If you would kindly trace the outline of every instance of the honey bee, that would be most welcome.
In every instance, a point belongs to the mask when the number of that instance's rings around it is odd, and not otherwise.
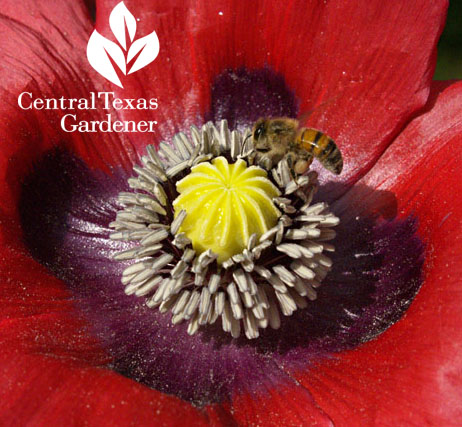
[[[306,172],[315,157],[321,163],[323,167],[337,175],[341,173],[343,166],[343,161],[341,153],[334,141],[327,135],[316,129],[300,127],[297,120],[285,117],[270,119],[260,118],[254,125],[250,136],[252,141],[257,162],[268,170],[285,158],[294,178]]]

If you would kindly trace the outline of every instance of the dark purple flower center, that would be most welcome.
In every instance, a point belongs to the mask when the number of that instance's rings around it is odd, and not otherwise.
[[[228,70],[217,76],[212,87],[211,98],[211,111],[205,116],[206,121],[217,123],[222,119],[227,119],[230,129],[239,129],[251,125],[262,117],[296,117],[298,112],[298,103],[293,92],[287,86],[283,77],[275,73],[269,68],[254,70],[248,70],[244,68],[234,70]]]
[[[237,391],[256,391],[268,384],[292,382],[289,373],[331,353],[352,348],[375,337],[399,319],[408,307],[420,287],[424,247],[416,235],[416,219],[380,221],[367,217],[342,221],[335,242],[334,267],[319,290],[318,299],[290,317],[284,318],[280,330],[263,330],[260,339],[250,341],[245,338],[234,340],[215,324],[194,336],[186,334],[186,325],[171,325],[170,314],[162,314],[145,306],[143,298],[125,295],[120,276],[126,264],[112,260],[112,255],[125,248],[126,244],[110,240],[108,225],[121,207],[116,199],[119,192],[127,190],[126,175],[118,170],[111,176],[89,170],[82,161],[61,150],[47,154],[24,183],[20,206],[25,241],[33,256],[66,282],[72,292],[76,305],[89,320],[89,333],[96,335],[112,358],[111,368],[127,376],[163,392],[174,394],[199,405],[227,400]],[[250,103],[262,100],[260,115],[295,115],[295,99],[279,76],[266,69],[258,71],[227,71],[217,79],[213,91],[211,119],[226,117],[235,125],[247,124],[258,117],[252,115],[255,107],[239,105],[240,93],[245,93]]]

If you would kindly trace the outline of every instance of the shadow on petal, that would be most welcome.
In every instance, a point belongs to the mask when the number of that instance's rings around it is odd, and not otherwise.
[[[424,259],[424,245],[416,234],[417,218],[396,219],[396,200],[390,191],[373,191],[375,199],[381,202],[370,207],[371,213],[354,216],[354,207],[349,211],[339,215],[341,222],[337,229],[337,236],[334,242],[336,249],[332,255],[333,267],[317,291],[319,297],[314,301],[310,301],[307,308],[295,312],[292,316],[283,318],[279,330],[264,329],[259,339],[252,341],[242,338],[237,340],[238,345],[254,347],[262,354],[277,353],[288,360],[310,361],[315,356],[350,349],[377,336],[401,318],[419,290],[423,280],[421,272]],[[218,345],[230,345],[233,340],[219,333],[219,327],[210,327],[204,335],[204,339],[210,339]],[[318,199],[322,200],[323,186],[318,193]],[[364,186],[363,191],[370,195],[371,189]],[[342,184],[329,183],[329,187]]]

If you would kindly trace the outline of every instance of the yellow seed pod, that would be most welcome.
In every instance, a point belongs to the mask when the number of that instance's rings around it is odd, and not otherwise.
[[[244,160],[240,159],[234,164],[229,164],[226,158],[218,157],[209,162],[200,163],[192,168],[190,174],[177,182],[176,187],[179,195],[173,202],[176,217],[181,210],[186,210],[187,215],[178,232],[184,232],[191,241],[195,251],[201,253],[210,249],[219,256],[217,262],[221,263],[230,257],[243,251],[247,246],[250,236],[255,233],[259,237],[269,229],[275,226],[278,218],[281,214],[274,204],[272,199],[280,194],[279,190],[267,177],[267,173],[262,168],[255,166],[248,166]]]

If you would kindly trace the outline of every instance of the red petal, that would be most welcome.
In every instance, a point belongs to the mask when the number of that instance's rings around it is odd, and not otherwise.
[[[2,405],[0,412],[0,424],[9,424],[13,418],[15,423],[41,425],[72,423],[81,425],[89,423],[97,425],[101,424],[128,425],[134,422],[145,426],[155,422],[159,425],[179,424],[187,420],[189,425],[204,425],[206,419],[203,414],[188,403],[148,388],[105,368],[110,361],[98,344],[87,332],[88,325],[78,316],[72,300],[61,282],[49,274],[26,253],[19,239],[21,232],[17,222],[2,214],[0,220],[0,315],[2,319],[0,326],[0,398]],[[219,409],[210,408],[210,419],[227,420],[227,414]]]
[[[238,67],[257,68],[268,64],[283,75],[301,101],[301,111],[318,108],[308,123],[334,136],[345,156],[345,167],[341,181],[354,181],[368,170],[408,119],[426,102],[436,58],[435,45],[443,26],[447,4],[445,0],[430,3],[424,0],[399,4],[375,0],[363,7],[349,3],[296,0],[289,2],[241,2],[225,0],[190,4],[180,2],[158,3],[147,0],[142,1],[126,0],[127,7],[140,20],[135,38],[156,29],[160,40],[160,55],[154,62],[128,79],[124,90],[116,89],[116,93],[159,97],[159,110],[154,113],[161,123],[160,130],[164,137],[175,123],[191,123],[207,110],[210,100],[210,87],[214,78],[225,69]],[[97,2],[97,28],[110,38],[109,15],[117,0]]]
[[[162,394],[105,369],[83,366],[71,360],[62,360],[52,357],[39,355],[7,354],[2,353],[0,360],[0,396],[2,400],[2,409],[0,413],[0,423],[9,425],[13,419],[17,425],[63,425],[71,423],[73,425],[153,425],[166,426],[187,424],[193,426],[206,425],[206,417],[190,405],[176,398]]]
[[[234,398],[232,404],[232,412],[239,425],[283,426],[317,425],[322,426],[332,425],[331,421],[328,416],[319,408],[308,391],[302,386],[293,383],[289,384],[275,384],[273,389],[266,389],[265,392],[257,395],[239,395]]]
[[[392,192],[396,197],[400,215],[416,214],[420,224],[420,234],[426,243],[425,283],[404,318],[377,339],[357,349],[320,363],[306,372],[297,374],[297,379],[311,391],[317,403],[338,423],[394,425],[403,423],[417,425],[454,425],[462,415],[462,405],[459,397],[462,392],[462,359],[460,355],[462,336],[460,321],[462,314],[460,278],[462,274],[460,253],[462,229],[462,200],[458,195],[462,178],[462,82],[452,85],[436,83],[428,105],[429,111],[412,121],[375,166],[360,182],[377,190]],[[369,207],[375,203],[382,207],[382,199],[371,190],[367,191],[357,186],[338,202],[340,207]]]

